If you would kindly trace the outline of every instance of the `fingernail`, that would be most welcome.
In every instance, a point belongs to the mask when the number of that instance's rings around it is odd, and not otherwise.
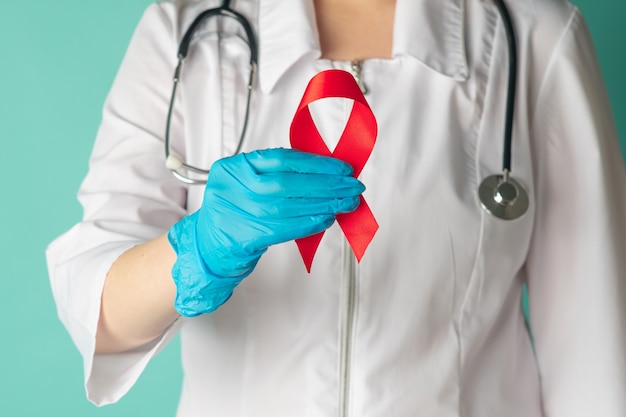
[[[360,203],[360,201],[359,197],[352,197],[350,198],[346,198],[342,200],[339,208],[338,213],[344,213],[351,212],[355,210],[356,210]]]
[[[354,187],[358,194],[362,194],[366,189],[365,185],[360,181],[358,179],[354,178],[353,180],[354,184]]]

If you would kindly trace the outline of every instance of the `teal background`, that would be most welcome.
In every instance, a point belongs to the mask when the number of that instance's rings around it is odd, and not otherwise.
[[[2,145],[0,169],[2,203],[0,207],[0,263],[3,267],[0,285],[0,416],[61,416],[65,417],[116,416],[174,416],[181,387],[178,342],[173,343],[152,362],[136,386],[118,404],[98,409],[85,399],[82,382],[83,374],[81,360],[68,335],[58,321],[49,286],[43,248],[53,239],[80,219],[81,210],[75,198],[78,186],[87,169],[88,158],[100,119],[102,105],[133,30],[149,0],[110,0],[97,2],[84,0],[24,1],[1,0],[0,5],[0,127]],[[578,4],[586,15],[598,52],[620,134],[622,149],[626,149],[626,82],[622,74],[626,64],[624,44],[626,37],[626,2],[622,0],[577,0]]]

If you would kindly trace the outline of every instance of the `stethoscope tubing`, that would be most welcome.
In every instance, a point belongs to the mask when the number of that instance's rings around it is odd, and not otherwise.
[[[244,121],[235,154],[240,154],[248,127],[251,98],[258,67],[258,47],[253,30],[249,22],[244,16],[230,8],[230,0],[224,0],[219,7],[204,11],[197,16],[186,31],[180,43],[178,51],[178,60],[173,79],[173,86],[167,116],[165,138],[164,138],[166,165],[177,179],[187,184],[205,184],[207,180],[200,178],[193,178],[180,172],[181,169],[208,177],[209,171],[184,163],[181,158],[170,153],[170,138],[171,124],[177,89],[182,71],[183,64],[187,56],[193,36],[200,23],[213,16],[223,16],[236,20],[243,28],[246,35],[250,53],[250,70],[247,88],[247,97]]]
[[[508,47],[508,62],[509,60],[507,94],[505,116],[505,122],[503,146],[503,159],[502,166],[503,172],[511,173],[512,144],[513,125],[515,110],[517,75],[517,70],[518,66],[517,61],[517,45],[515,37],[515,31],[510,14],[503,0],[494,0],[495,4],[498,9],[502,19],[505,29]]]

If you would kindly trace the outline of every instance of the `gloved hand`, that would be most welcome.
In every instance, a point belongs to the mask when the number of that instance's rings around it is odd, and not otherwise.
[[[206,186],[202,206],[197,212],[182,219],[171,228],[168,238],[178,257],[171,272],[177,288],[175,307],[181,315],[191,317],[213,311],[230,298],[235,287],[252,272],[262,254],[272,245],[315,234],[328,228],[334,221],[336,214],[354,211],[359,203],[359,196],[366,188],[352,176],[352,168],[346,163],[337,159],[302,152],[290,149],[267,149],[220,159],[213,164]]]

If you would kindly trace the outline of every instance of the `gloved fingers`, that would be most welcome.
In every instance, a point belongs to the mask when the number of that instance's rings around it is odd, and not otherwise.
[[[365,187],[358,179],[350,176],[321,174],[313,174],[278,172],[273,173],[255,174],[253,178],[245,176],[234,179],[242,184],[252,195],[279,198],[312,199],[326,199],[331,200],[356,196],[364,193]]]
[[[232,196],[236,190],[246,190],[250,192],[250,197],[253,201],[255,196],[262,196],[288,198],[313,198],[332,199],[349,197],[361,194],[365,188],[361,182],[351,176],[352,169],[348,164],[337,159],[311,154],[289,149],[269,149],[217,160],[211,170],[206,190],[213,190],[217,193],[226,197],[226,193]]]
[[[353,211],[358,207],[360,200],[358,196],[350,196],[350,197],[330,199],[324,199],[314,198],[310,199],[294,198],[266,198],[264,197],[245,207],[245,214],[250,216],[253,219],[282,219],[307,216],[326,215],[334,215],[340,213],[347,213]],[[240,204],[239,211],[241,212],[243,208]]]
[[[253,225],[256,230],[255,236],[259,236],[253,240],[246,242],[242,242],[242,246],[246,251],[251,253],[268,247],[272,245],[282,243],[316,234],[325,230],[332,225],[335,219],[335,215],[316,215],[312,216],[306,216],[283,219],[266,219]]]
[[[221,159],[213,165],[206,185],[203,204],[198,213],[192,233],[197,242],[187,245],[199,253],[200,264],[204,265],[208,275],[243,278],[250,273],[261,255],[269,246],[313,235],[325,230],[334,222],[336,214],[352,211],[358,207],[360,194],[366,189],[362,183],[352,176],[353,171],[349,164],[334,158],[321,156],[288,149],[268,149]]]
[[[242,155],[248,162],[255,172],[261,174],[273,172],[286,172],[335,175],[351,176],[353,172],[352,167],[347,163],[336,158],[329,157],[300,151],[292,149],[277,148],[250,152]]]

